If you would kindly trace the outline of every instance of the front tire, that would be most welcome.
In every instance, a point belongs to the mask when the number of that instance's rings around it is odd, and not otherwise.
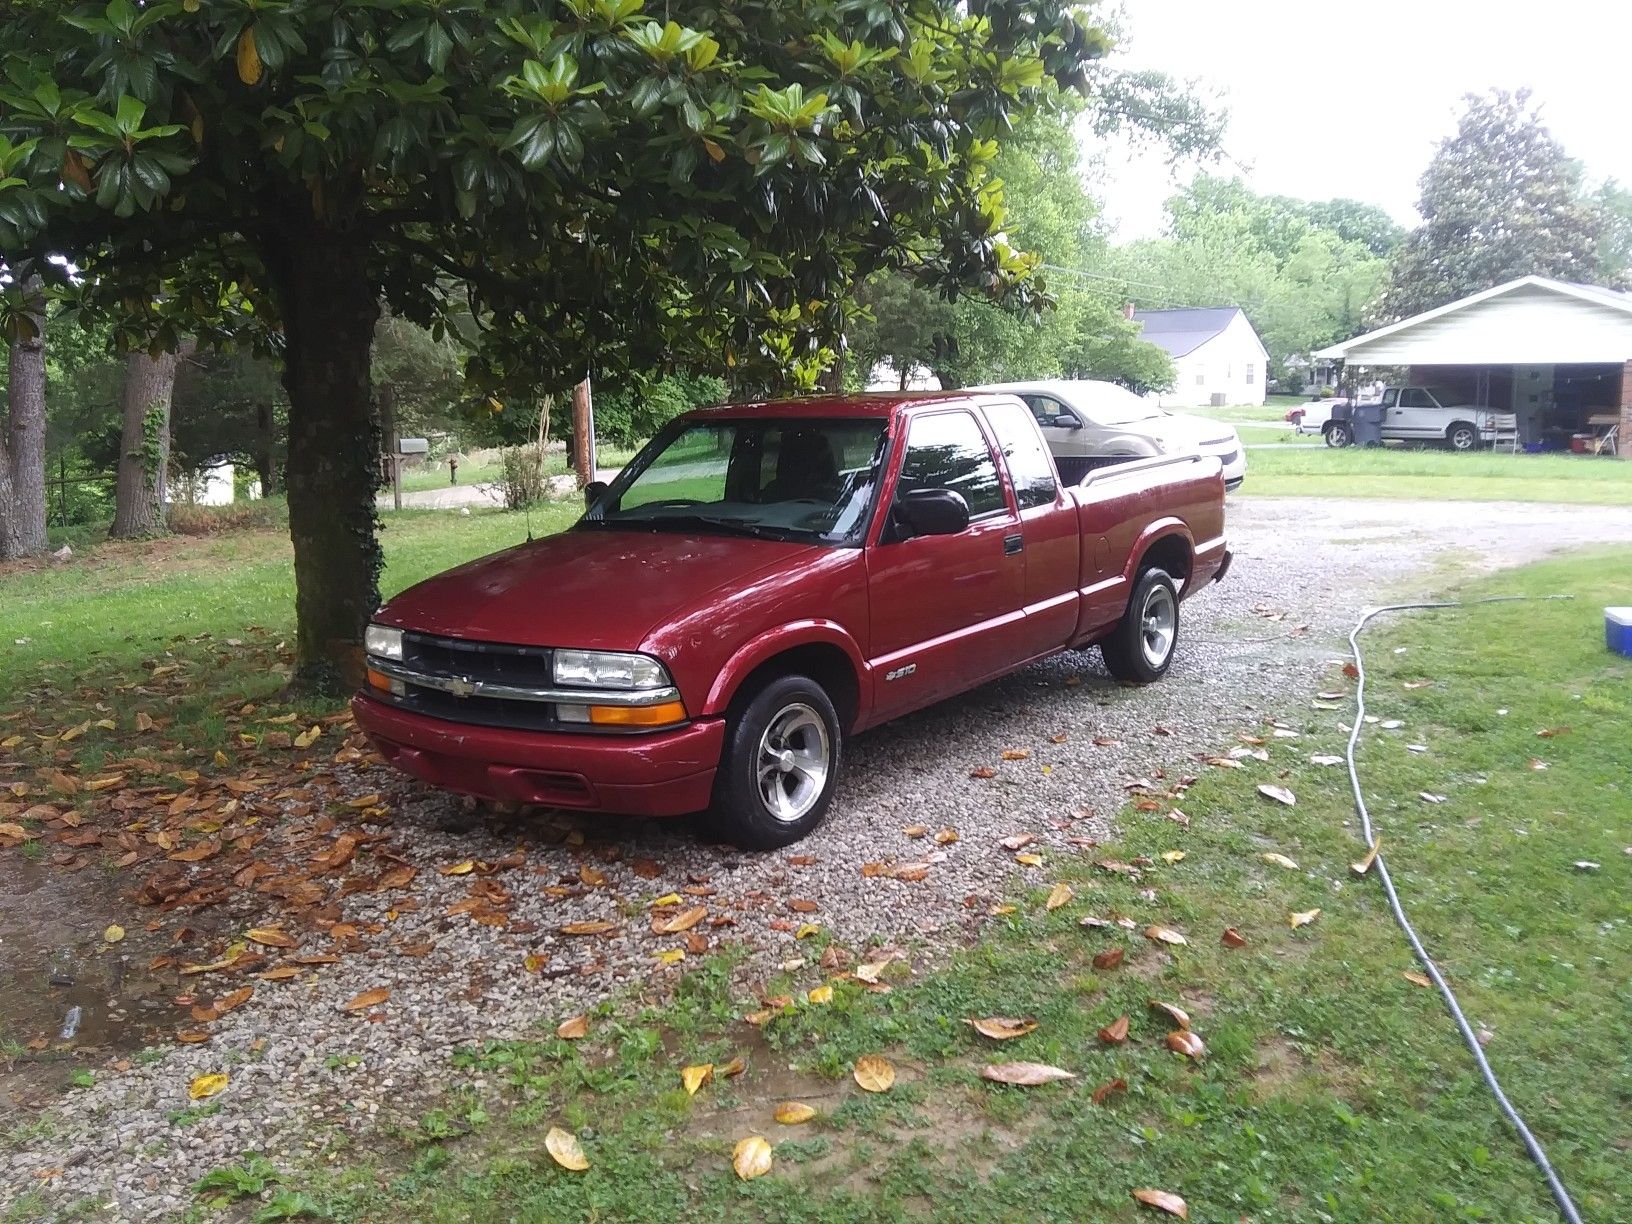
[[[716,836],[743,849],[768,850],[783,847],[804,838],[823,821],[835,791],[842,762],[842,734],[832,701],[819,683],[803,675],[789,675],[775,679],[756,692],[729,720],[725,752],[715,782],[713,804],[705,822]]]
[[[1107,668],[1115,678],[1126,683],[1148,684],[1160,679],[1169,669],[1177,644],[1179,628],[1179,600],[1176,584],[1165,570],[1151,566],[1142,572],[1136,582],[1125,614],[1111,634],[1100,642],[1101,653]]]
[[[1447,432],[1447,442],[1451,449],[1458,451],[1469,451],[1475,448],[1478,442],[1478,436],[1475,428],[1472,424],[1464,422],[1453,423]]]
[[[1324,428],[1324,435],[1326,446],[1333,448],[1344,448],[1350,446],[1354,440],[1353,429],[1347,422],[1331,422]]]

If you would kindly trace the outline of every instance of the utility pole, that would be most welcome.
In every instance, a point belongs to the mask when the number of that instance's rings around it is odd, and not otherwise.
[[[400,447],[397,433],[393,386],[389,382],[381,384],[377,392],[377,400],[382,430],[390,471],[393,493],[394,509],[398,511],[403,509]]]
[[[596,479],[594,427],[590,379],[586,378],[574,387],[572,398],[573,464],[578,484],[582,488]]]

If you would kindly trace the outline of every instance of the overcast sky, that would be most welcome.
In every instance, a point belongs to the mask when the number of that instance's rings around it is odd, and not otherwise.
[[[1462,94],[1529,86],[1546,122],[1569,155],[1583,161],[1592,181],[1614,178],[1632,184],[1632,3],[1627,0],[1552,0],[1522,4],[1507,0],[1372,0],[1343,4],[1319,0],[1127,0],[1127,34],[1118,57],[1131,67],[1156,67],[1215,92],[1231,114],[1218,173],[1240,173],[1259,191],[1312,199],[1346,196],[1380,204],[1404,224],[1416,223],[1417,181],[1439,141],[1454,131]],[[1175,182],[1160,158],[1107,149],[1102,177],[1095,185],[1118,236],[1131,239],[1158,231],[1161,204]],[[1195,172],[1192,165],[1177,172],[1184,182]]]

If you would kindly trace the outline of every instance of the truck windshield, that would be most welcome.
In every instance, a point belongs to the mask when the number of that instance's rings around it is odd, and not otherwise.
[[[884,451],[885,423],[873,420],[778,419],[681,422],[656,437],[599,497],[580,522],[582,526],[706,532],[836,544],[853,542],[864,529]]]

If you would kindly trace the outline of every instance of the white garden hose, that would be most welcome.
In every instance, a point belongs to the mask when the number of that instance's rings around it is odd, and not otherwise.
[[[1497,1103],[1520,1137],[1528,1153],[1544,1175],[1560,1211],[1569,1224],[1581,1224],[1581,1216],[1542,1147],[1505,1094],[1453,992],[1425,948],[1405,912],[1388,871],[1384,855],[1379,852],[1372,866],[1386,893],[1395,918],[1406,935],[1418,959],[1438,989]],[[1364,613],[1347,636],[1356,670],[1356,711],[1345,752],[1354,801],[1368,849],[1377,843],[1362,793],[1355,761],[1355,750],[1365,718],[1365,669],[1357,638],[1370,620],[1380,614],[1405,610],[1454,608],[1482,604],[1523,601],[1533,597],[1501,596],[1475,600],[1405,603],[1374,608]],[[1555,595],[1535,598],[1567,599],[1572,597]]]

